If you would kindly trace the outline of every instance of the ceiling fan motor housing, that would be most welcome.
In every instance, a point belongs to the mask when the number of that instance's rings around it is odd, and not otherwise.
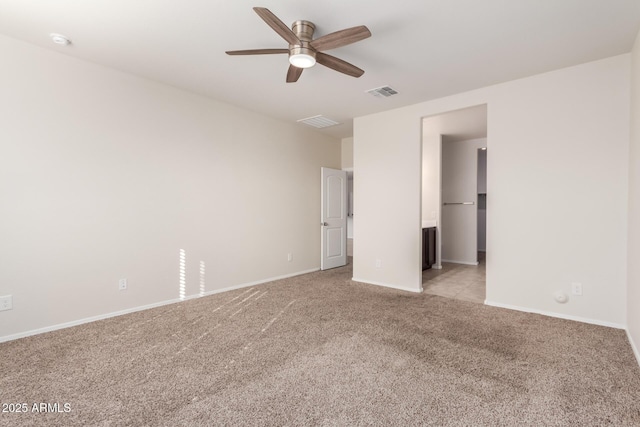
[[[312,22],[304,20],[297,20],[292,25],[292,30],[300,40],[308,42],[312,41],[314,32],[316,27]]]
[[[289,56],[298,55],[308,55],[314,58],[316,57],[316,51],[310,45],[310,43],[313,39],[313,34],[316,28],[312,22],[304,20],[297,20],[292,25],[292,30],[301,41],[301,45],[289,45]]]

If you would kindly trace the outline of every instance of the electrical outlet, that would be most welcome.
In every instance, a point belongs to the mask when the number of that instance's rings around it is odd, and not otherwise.
[[[292,253],[288,253],[287,256],[287,261],[290,262],[292,261]]]
[[[0,311],[11,310],[12,308],[12,295],[8,295],[4,296],[0,296]]]
[[[572,294],[578,296],[582,296],[583,294],[582,288],[582,284],[577,282],[572,282],[574,283],[571,283]]]
[[[119,283],[119,290],[126,290],[127,288],[127,279],[125,278],[121,279],[120,279],[118,283]]]
[[[381,261],[380,259],[376,259],[376,260],[375,264],[376,268],[381,268]]]

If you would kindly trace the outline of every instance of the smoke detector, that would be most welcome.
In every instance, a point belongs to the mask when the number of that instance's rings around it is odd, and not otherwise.
[[[55,33],[51,33],[50,36],[52,40],[55,44],[63,45],[67,45],[71,44],[71,41],[66,36],[59,34]]]

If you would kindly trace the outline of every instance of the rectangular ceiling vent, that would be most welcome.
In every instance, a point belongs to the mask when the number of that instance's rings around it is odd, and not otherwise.
[[[371,89],[366,91],[366,93],[368,93],[376,97],[381,98],[386,98],[397,94],[398,92],[389,86],[382,86],[382,87]]]
[[[323,128],[333,126],[340,123],[320,115],[315,116],[303,119],[297,120],[297,122],[306,124],[312,126],[316,128]]]

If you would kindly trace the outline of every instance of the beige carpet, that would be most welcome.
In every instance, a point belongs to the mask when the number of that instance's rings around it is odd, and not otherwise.
[[[27,403],[28,413],[0,413],[0,426],[118,426],[304,425],[560,426],[640,425],[640,371],[623,331],[506,310],[424,294],[413,294],[350,282],[349,266],[154,309],[64,330],[0,344],[0,404]],[[33,403],[50,403],[48,409],[62,412],[33,412]]]

